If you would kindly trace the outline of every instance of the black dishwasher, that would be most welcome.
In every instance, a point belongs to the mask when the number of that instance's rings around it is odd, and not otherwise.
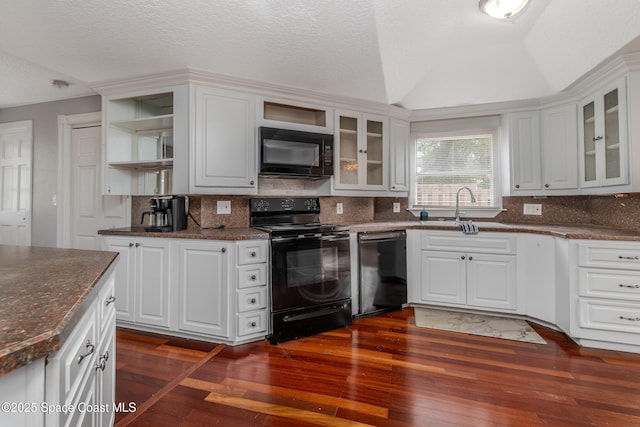
[[[364,232],[358,234],[359,270],[359,309],[355,317],[361,317],[401,308],[402,304],[407,303],[407,275],[406,252],[406,231],[386,231],[384,232]]]

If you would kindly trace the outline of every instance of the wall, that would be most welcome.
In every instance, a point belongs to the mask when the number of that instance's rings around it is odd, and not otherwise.
[[[57,116],[101,111],[101,99],[98,95],[24,106],[0,109],[0,123],[6,123],[24,120],[33,120],[33,143],[32,202],[32,245],[53,247],[57,246],[57,209],[52,202],[53,198],[57,191],[58,139],[58,131]]]

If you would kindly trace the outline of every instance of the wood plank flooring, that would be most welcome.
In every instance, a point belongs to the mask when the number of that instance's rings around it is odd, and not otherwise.
[[[535,330],[547,341],[546,345],[525,343],[415,327],[413,309],[408,309],[357,320],[350,327],[274,346],[264,341],[234,347],[173,338],[119,329],[117,333],[116,402],[135,403],[137,411],[115,414],[118,426],[332,426],[640,426],[640,354],[580,348],[562,333],[534,325]]]

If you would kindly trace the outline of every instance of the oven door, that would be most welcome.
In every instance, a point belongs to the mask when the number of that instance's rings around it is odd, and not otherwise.
[[[323,235],[319,234],[277,238],[272,238],[272,311],[277,311],[300,308],[351,298],[349,233],[340,233],[333,235]]]

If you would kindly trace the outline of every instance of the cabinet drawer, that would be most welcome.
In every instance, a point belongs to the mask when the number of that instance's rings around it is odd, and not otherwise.
[[[51,383],[56,389],[53,394],[59,396],[61,404],[70,404],[74,401],[86,374],[93,375],[93,368],[95,364],[97,349],[96,305],[94,303],[81,319],[73,333],[65,343],[61,349],[50,362],[50,372],[54,373],[55,378],[50,378]]]
[[[636,244],[630,244],[622,242],[615,245],[597,244],[578,244],[578,261],[580,266],[587,267],[614,268],[619,269],[640,270],[640,245]]]
[[[580,326],[584,328],[589,328],[612,331],[640,333],[640,304],[635,304],[631,303],[627,304],[614,302],[581,299],[579,302],[580,312]]]
[[[618,299],[640,301],[640,272],[631,271],[627,272],[614,270],[578,268],[579,282],[579,295],[581,296]]]
[[[115,314],[115,275],[112,275],[98,295],[98,308],[99,318],[98,322],[100,326],[100,336],[102,336],[104,331],[110,324],[113,320],[112,318]]]
[[[257,241],[242,241],[237,244],[238,250],[238,264],[242,265],[259,263],[263,263],[267,261],[267,257],[268,241]]]
[[[510,254],[515,254],[516,250],[516,236],[508,236],[485,233],[481,233],[476,235],[465,235],[455,232],[422,232],[421,241],[421,249],[434,250],[487,253]]]
[[[267,304],[267,289],[264,285],[263,287],[250,288],[244,289],[238,291],[238,312],[245,312],[253,310],[262,309],[266,308]]]
[[[266,285],[267,283],[267,264],[262,264],[250,265],[238,267],[238,287],[243,288]]]
[[[238,315],[238,336],[252,335],[253,334],[262,333],[266,334],[267,328],[267,321],[266,310],[256,312],[242,313]]]

